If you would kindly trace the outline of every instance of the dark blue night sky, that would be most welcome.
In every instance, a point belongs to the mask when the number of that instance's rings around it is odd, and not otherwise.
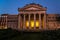
[[[40,4],[45,7],[47,7],[47,13],[60,13],[60,0],[0,0],[0,14],[8,13],[9,14],[18,14],[18,8],[21,7],[25,6],[27,4],[33,3]]]

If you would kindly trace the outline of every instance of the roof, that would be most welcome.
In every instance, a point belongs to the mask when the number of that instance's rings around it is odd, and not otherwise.
[[[30,8],[32,9],[33,6],[34,10],[37,9],[38,10],[42,10],[46,11],[47,8],[46,8],[39,4],[31,3],[32,4],[27,4],[22,8],[18,8],[18,11],[22,11]]]

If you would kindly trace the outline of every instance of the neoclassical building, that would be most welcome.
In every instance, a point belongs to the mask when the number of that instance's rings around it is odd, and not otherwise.
[[[27,5],[21,8],[18,8],[18,14],[17,15],[13,14],[15,15],[11,14],[1,14],[0,19],[0,29],[6,29],[10,28],[20,30],[24,30],[22,31],[28,30],[26,31],[32,30],[36,31],[36,30],[40,31],[41,30],[55,30],[60,28],[60,14],[49,14],[45,11],[47,11],[47,8],[42,6],[43,5],[32,3],[31,4],[27,4]]]

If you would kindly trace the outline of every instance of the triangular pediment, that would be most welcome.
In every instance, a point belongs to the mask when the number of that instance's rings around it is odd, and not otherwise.
[[[38,4],[29,4],[23,7],[24,8],[19,8],[19,11],[28,10],[45,10],[47,9],[42,6]]]
[[[24,9],[26,10],[39,10],[39,8],[33,7],[29,7],[29,8]]]

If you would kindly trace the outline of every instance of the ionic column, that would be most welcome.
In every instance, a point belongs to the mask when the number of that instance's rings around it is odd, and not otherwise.
[[[2,24],[3,20],[2,19],[3,17],[1,15],[1,22],[2,20],[1,24],[1,28],[2,30],[3,22]]]
[[[44,14],[44,28],[46,31],[46,14]]]
[[[23,24],[23,30],[26,29],[25,22],[25,13],[24,16],[24,21],[23,19],[24,23],[23,21],[24,26]]]
[[[0,16],[0,22],[1,20],[1,14]],[[1,23],[0,25],[0,30],[1,28]]]
[[[30,13],[29,15],[29,30],[30,28]]]
[[[20,25],[20,15],[18,15],[18,30],[21,30]]]
[[[34,14],[34,29],[36,29],[36,14]]]
[[[7,19],[7,15],[6,18],[6,27],[7,25],[7,21],[8,23]],[[7,26],[7,28],[8,28],[8,27]]]
[[[2,24],[4,30],[4,25],[5,27],[4,23],[5,18],[4,20],[3,18],[5,17],[3,15],[2,18],[3,16],[2,21],[3,19]]]
[[[8,29],[7,24],[7,15],[6,18],[6,26]]]
[[[5,24],[4,26],[5,20],[5,16],[3,16],[4,20],[3,18],[3,30],[5,26]]]
[[[39,29],[41,29],[41,14],[39,14]]]

